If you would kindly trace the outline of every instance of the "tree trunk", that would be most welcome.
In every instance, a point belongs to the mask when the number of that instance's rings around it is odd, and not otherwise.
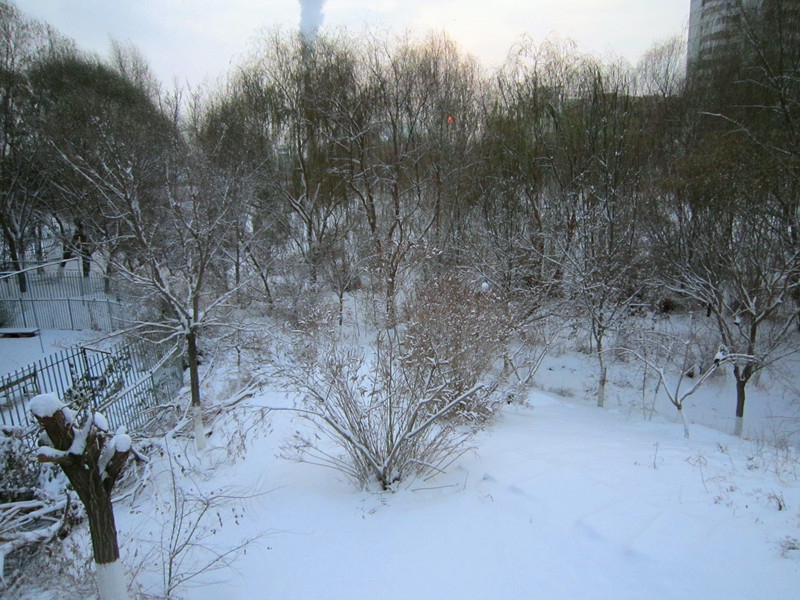
[[[45,261],[43,244],[42,237],[42,225],[38,223],[35,229],[35,252],[36,260],[40,265],[38,269],[37,268],[37,273],[42,274],[44,273],[44,267],[41,266]]]
[[[690,439],[690,432],[687,420],[684,413],[682,406],[678,406],[677,409],[680,416],[684,431],[684,435],[685,439]]]
[[[736,393],[737,397],[736,412],[736,422],[734,435],[741,436],[743,431],[743,421],[746,396],[746,386],[753,375],[755,370],[753,362],[748,362],[741,368],[739,364],[735,364],[733,370],[736,381]],[[753,350],[752,345],[748,349],[748,354],[753,355]],[[752,340],[756,336],[752,334]]]
[[[603,408],[604,406],[605,395],[605,391],[607,380],[607,368],[601,360],[599,385],[598,389],[597,404],[598,407]]]
[[[313,224],[311,220],[306,221],[306,241],[308,248],[308,264],[310,271],[310,281],[312,285],[317,283],[318,273],[319,252],[320,250],[317,243],[315,243],[314,239]]]
[[[733,435],[737,437],[741,437],[743,432],[743,417],[736,417],[735,420]]]
[[[593,336],[595,340],[600,369],[600,374],[597,398],[597,407],[604,408],[605,392],[607,380],[607,367],[605,364],[603,357],[603,337],[598,332],[598,331],[593,324]]]
[[[99,564],[111,563],[119,559],[119,551],[114,516],[110,496],[106,491],[100,481],[91,481],[92,475],[91,473],[84,489],[76,489],[86,509],[89,525],[95,562]]]
[[[17,249],[16,243],[12,243],[12,240],[7,238],[9,253],[11,259],[12,267],[17,273],[17,279],[19,292],[24,295],[27,291],[27,280],[26,273],[22,270],[24,267],[23,259]]]
[[[74,488],[86,510],[92,544],[94,561],[99,566],[116,562],[119,558],[119,553],[117,533],[109,489],[96,468],[88,468],[83,464],[75,464],[61,465],[64,471]]]
[[[27,291],[27,280],[26,273],[20,270],[19,263],[14,264],[12,260],[13,268],[18,271],[17,276],[18,287],[21,294],[25,294]]]
[[[125,600],[129,597],[123,573],[119,561],[119,549],[111,496],[111,490],[124,465],[130,450],[115,450],[112,458],[103,467],[102,473],[98,467],[98,460],[103,450],[103,442],[99,442],[94,426],[90,426],[80,454],[69,452],[66,456],[54,459],[40,453],[37,457],[40,462],[55,462],[59,464],[85,507],[88,519],[94,559],[97,569],[97,581],[100,600]],[[75,438],[72,422],[62,408],[48,415],[34,413],[37,420],[43,428],[53,448],[64,451],[72,448]],[[94,420],[93,413],[85,418]]]
[[[187,350],[187,358],[190,377],[191,405],[200,406],[199,380],[199,371],[198,354],[196,333],[193,329],[186,334]]]
[[[93,551],[93,555],[96,568],[96,581],[100,600],[125,600],[129,598],[122,566],[119,560],[119,550],[114,515],[110,497],[99,478],[97,471],[91,471],[87,488],[82,493],[76,488],[86,509],[88,519]],[[95,478],[99,481],[90,481]]]
[[[191,411],[190,411],[194,429],[196,445],[198,450],[203,450],[205,447],[205,434],[200,401],[200,391],[198,353],[196,332],[192,329],[186,334],[188,367],[190,377]]]
[[[82,273],[83,277],[89,277],[91,270],[91,256],[87,253],[82,253],[81,256]]]
[[[267,276],[266,277],[266,273],[262,278],[263,283],[264,287],[266,300],[267,300],[268,310],[271,311],[274,307],[273,299]]]
[[[196,447],[198,451],[204,450],[206,445],[205,429],[202,417],[202,408],[198,405],[192,405],[189,410],[195,437]]]
[[[395,278],[390,274],[386,279],[385,283],[386,285],[385,307],[386,313],[386,328],[389,329],[394,327],[396,323],[395,300],[396,289],[395,288]]]
[[[113,269],[112,262],[109,260],[106,266],[103,277],[104,287],[104,293],[110,296],[112,288],[112,277]]]
[[[746,388],[747,381],[739,378],[738,367],[735,369],[736,375],[736,391],[737,395],[736,416],[736,422],[734,430],[734,435],[741,436],[743,431],[743,421],[746,396]]]

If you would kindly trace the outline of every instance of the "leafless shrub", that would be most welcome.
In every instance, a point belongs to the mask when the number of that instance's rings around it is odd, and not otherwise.
[[[196,474],[184,459],[186,454],[172,449],[166,437],[162,447],[164,470],[154,478],[161,483],[154,489],[151,524],[154,528],[137,541],[138,552],[128,560],[129,568],[138,580],[144,572],[160,577],[158,589],[146,589],[143,597],[173,599],[181,598],[179,593],[195,584],[196,578],[224,569],[230,569],[235,561],[255,541],[263,537],[263,533],[248,537],[233,545],[220,544],[214,540],[221,528],[233,524],[238,526],[244,515],[243,504],[255,496],[250,493],[242,493],[229,489],[220,489],[208,492],[201,490],[194,480]]]
[[[374,355],[368,360],[363,350],[337,341],[305,337],[296,340],[282,374],[302,397],[302,407],[296,409],[315,426],[311,436],[298,432],[292,446],[303,460],[333,468],[346,474],[363,487],[375,483],[386,491],[405,479],[439,473],[460,454],[469,433],[460,432],[446,417],[482,391],[481,385],[462,391],[435,368],[421,369],[404,358],[396,341],[380,336],[374,347]],[[333,450],[326,442],[333,442]]]
[[[4,426],[0,428],[0,503],[4,504],[33,499],[42,465],[30,461],[30,450],[24,440],[24,431],[21,427]]]
[[[480,392],[471,394],[468,400],[456,406],[453,415],[469,421],[483,421],[494,413],[493,392],[497,384],[482,382],[500,356],[508,357],[506,347],[513,331],[511,314],[506,303],[487,289],[454,276],[443,278],[419,282],[413,289],[404,306],[405,327],[401,335],[404,369],[423,378],[430,372],[439,380],[448,382],[448,392],[435,407],[439,408],[453,397],[466,393],[480,383],[485,383]],[[523,375],[514,364],[513,369],[519,377],[529,379],[532,373]]]
[[[800,541],[798,538],[791,536],[784,536],[778,543],[781,553],[781,557],[786,558],[796,557],[800,549]]]
[[[547,389],[546,391],[553,394],[563,397],[567,398],[571,398],[575,397],[575,391],[566,387],[562,386],[560,387],[552,387]]]
[[[797,478],[800,465],[800,455],[796,449],[790,442],[789,437],[778,429],[762,431],[754,440],[754,450],[748,458],[748,467],[752,469],[759,469],[772,473],[781,479]]]
[[[318,283],[311,283],[306,279],[298,278],[297,273],[287,272],[285,276],[275,285],[272,315],[276,321],[288,323],[291,327],[301,327],[309,324],[333,321],[339,310],[332,297],[326,297],[322,286]]]
[[[529,318],[527,322],[516,328],[515,334],[504,357],[504,369],[509,375],[513,386],[517,388],[526,388],[532,385],[534,377],[539,370],[545,358],[560,341],[567,326],[566,320],[549,312],[540,311],[534,318]]]

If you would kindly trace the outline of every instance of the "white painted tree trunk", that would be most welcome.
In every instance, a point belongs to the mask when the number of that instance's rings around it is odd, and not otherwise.
[[[110,563],[95,563],[96,569],[96,580],[99,600],[130,600],[122,566],[120,559]]]
[[[733,435],[739,437],[741,437],[743,432],[743,417],[736,417]]]
[[[685,439],[690,439],[690,432],[687,420],[682,407],[678,407],[678,412],[680,416],[684,431],[684,435]]]
[[[607,368],[601,364],[600,373],[600,378],[598,387],[597,400],[597,407],[604,408],[605,397],[607,378]]]
[[[198,451],[204,450],[206,445],[206,440],[204,426],[202,418],[202,408],[196,405],[191,407],[190,412],[193,425],[196,447]]]

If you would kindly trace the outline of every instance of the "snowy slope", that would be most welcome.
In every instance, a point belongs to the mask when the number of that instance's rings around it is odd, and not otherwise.
[[[795,599],[800,588],[800,551],[793,549],[800,537],[800,495],[794,462],[786,460],[786,454],[695,425],[692,440],[684,440],[681,426],[657,419],[651,422],[591,406],[591,402],[534,391],[527,406],[508,406],[501,417],[474,440],[475,450],[461,457],[446,474],[427,482],[415,482],[391,495],[359,491],[336,472],[276,457],[294,430],[308,425],[289,413],[269,413],[267,426],[247,432],[248,451],[242,461],[209,466],[232,440],[232,430],[215,427],[207,455],[182,457],[199,468],[193,479],[203,489],[265,494],[248,500],[233,500],[215,516],[203,544],[225,549],[259,533],[268,534],[252,543],[231,568],[203,575],[177,593],[192,599],[442,599],[565,599]],[[130,514],[118,506],[118,523],[128,564],[136,564],[151,542],[141,542],[154,532],[152,498],[139,498]],[[155,561],[149,573],[140,571],[137,580],[148,592],[156,592],[160,582]],[[271,391],[251,399],[254,406],[286,404],[282,391]]]
[[[46,329],[40,331],[39,335],[33,337],[13,338],[0,338],[0,375],[4,375],[26,366],[45,357],[64,349],[81,344],[91,344],[93,340],[102,337],[100,333],[92,331],[71,331]]]

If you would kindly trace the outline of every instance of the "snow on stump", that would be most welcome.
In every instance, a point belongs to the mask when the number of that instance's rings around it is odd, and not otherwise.
[[[76,419],[77,415],[52,394],[41,394],[30,400],[28,409],[42,427],[48,438],[37,451],[37,461],[56,463],[62,468],[85,507],[88,518],[94,558],[97,569],[97,583],[100,600],[115,600],[128,598],[127,590],[122,569],[119,563],[119,550],[111,497],[111,491],[126,462],[131,449],[131,439],[122,427],[112,436],[108,431],[108,422],[102,414],[89,411],[80,424]]]

